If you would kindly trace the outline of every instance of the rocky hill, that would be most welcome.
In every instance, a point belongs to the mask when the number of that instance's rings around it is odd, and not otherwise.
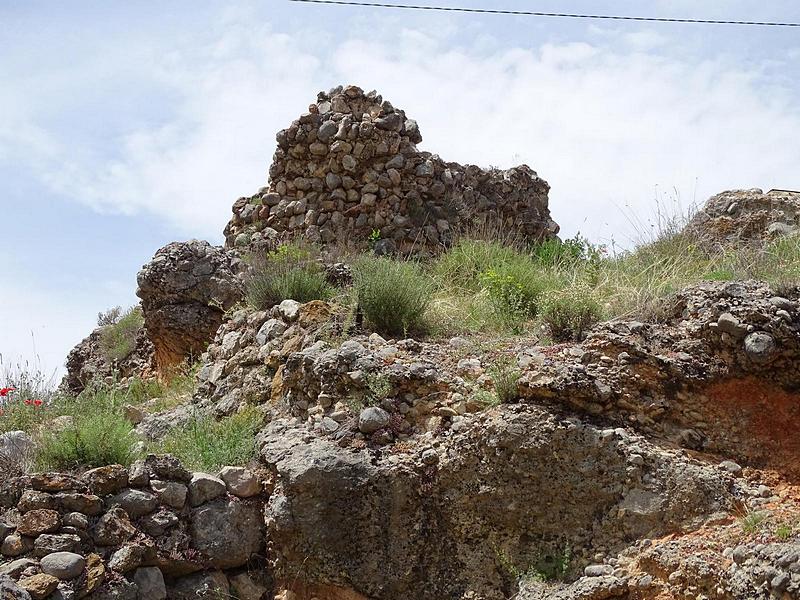
[[[62,389],[35,403],[23,380],[4,384],[0,438],[0,598],[162,599],[219,598],[299,600],[500,599],[623,600],[800,598],[800,390],[800,241],[793,235],[800,195],[749,190],[717,195],[683,228],[617,257],[579,238],[559,241],[546,204],[548,185],[526,166],[503,172],[448,163],[415,147],[421,140],[417,124],[375,93],[348,86],[321,93],[308,112],[280,134],[268,186],[252,197],[235,201],[223,249],[195,239],[162,247],[138,275],[140,308],[108,318],[70,353]]]

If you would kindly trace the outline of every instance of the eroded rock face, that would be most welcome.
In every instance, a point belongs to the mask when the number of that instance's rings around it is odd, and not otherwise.
[[[103,350],[102,337],[106,326],[96,328],[93,332],[74,347],[67,356],[66,365],[67,372],[61,383],[62,388],[73,394],[79,394],[93,380],[102,380],[106,378],[112,378],[119,379],[134,375],[145,377],[152,373],[154,349],[147,335],[145,328],[141,328],[136,334],[134,346],[130,354],[121,360],[111,360]]]
[[[375,92],[365,93],[355,85],[320,93],[309,111],[277,134],[278,147],[269,170],[270,184],[253,197],[237,199],[233,207],[234,216],[225,229],[226,246],[244,248],[267,247],[277,239],[299,237],[321,244],[342,243],[364,248],[375,231],[379,236],[374,249],[379,253],[435,251],[448,243],[455,231],[477,227],[487,222],[506,231],[512,230],[530,241],[549,238],[558,233],[558,225],[551,220],[547,202],[548,184],[526,165],[506,170],[484,170],[476,166],[445,162],[437,156],[415,148],[422,139],[417,123]]]
[[[243,297],[241,283],[236,276],[237,259],[221,248],[212,246],[206,241],[191,240],[169,244],[158,251],[152,260],[142,268],[137,277],[138,286],[137,295],[141,298],[147,334],[155,349],[155,362],[162,373],[188,358],[200,356],[222,322],[224,312]]]
[[[618,550],[634,539],[658,535],[730,507],[734,489],[731,475],[654,446],[622,429],[605,429],[535,407],[506,407],[475,420],[472,426],[441,441],[438,465],[425,464],[421,451],[408,454],[343,451],[327,438],[309,440],[303,429],[278,420],[266,429],[260,439],[263,459],[275,469],[277,485],[267,508],[268,538],[275,556],[275,577],[287,579],[300,571],[305,583],[347,586],[371,598],[460,598],[470,591],[484,598],[501,598],[516,585],[498,562],[498,554],[522,571],[551,556],[570,551],[573,568],[583,568],[597,549]]]
[[[760,189],[726,191],[711,197],[692,219],[688,227],[689,231],[694,232],[702,242],[720,244],[761,243],[766,240],[800,231],[800,192],[775,190],[765,193]]]

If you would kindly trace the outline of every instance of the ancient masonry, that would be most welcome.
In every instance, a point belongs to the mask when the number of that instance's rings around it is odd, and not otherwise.
[[[240,198],[233,205],[234,216],[225,229],[226,246],[242,248],[267,246],[275,239],[302,237],[315,243],[364,247],[370,240],[385,252],[433,250],[447,244],[456,231],[489,225],[509,230],[530,240],[552,238],[560,228],[550,217],[548,206],[548,184],[526,165],[503,171],[442,161],[437,155],[416,150],[422,139],[417,123],[374,92],[365,94],[359,87],[350,86],[321,93],[305,114],[277,134],[278,147],[269,171],[270,183],[251,198]]]

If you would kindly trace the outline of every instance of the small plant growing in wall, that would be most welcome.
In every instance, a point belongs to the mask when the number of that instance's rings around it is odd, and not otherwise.
[[[493,365],[489,370],[489,374],[493,382],[495,394],[500,403],[510,403],[519,398],[519,381],[521,373],[514,360],[508,358],[504,358]]]

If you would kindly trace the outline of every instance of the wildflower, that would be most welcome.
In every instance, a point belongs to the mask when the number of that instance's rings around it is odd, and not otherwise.
[[[0,397],[7,397],[10,392],[15,391],[15,388],[11,387],[2,387],[4,388],[0,388]]]
[[[24,404],[28,405],[32,405],[33,403],[33,401],[29,399],[25,399],[27,400],[24,400]]]
[[[41,399],[34,399],[33,401],[33,405],[37,407],[41,406],[43,402]]]

